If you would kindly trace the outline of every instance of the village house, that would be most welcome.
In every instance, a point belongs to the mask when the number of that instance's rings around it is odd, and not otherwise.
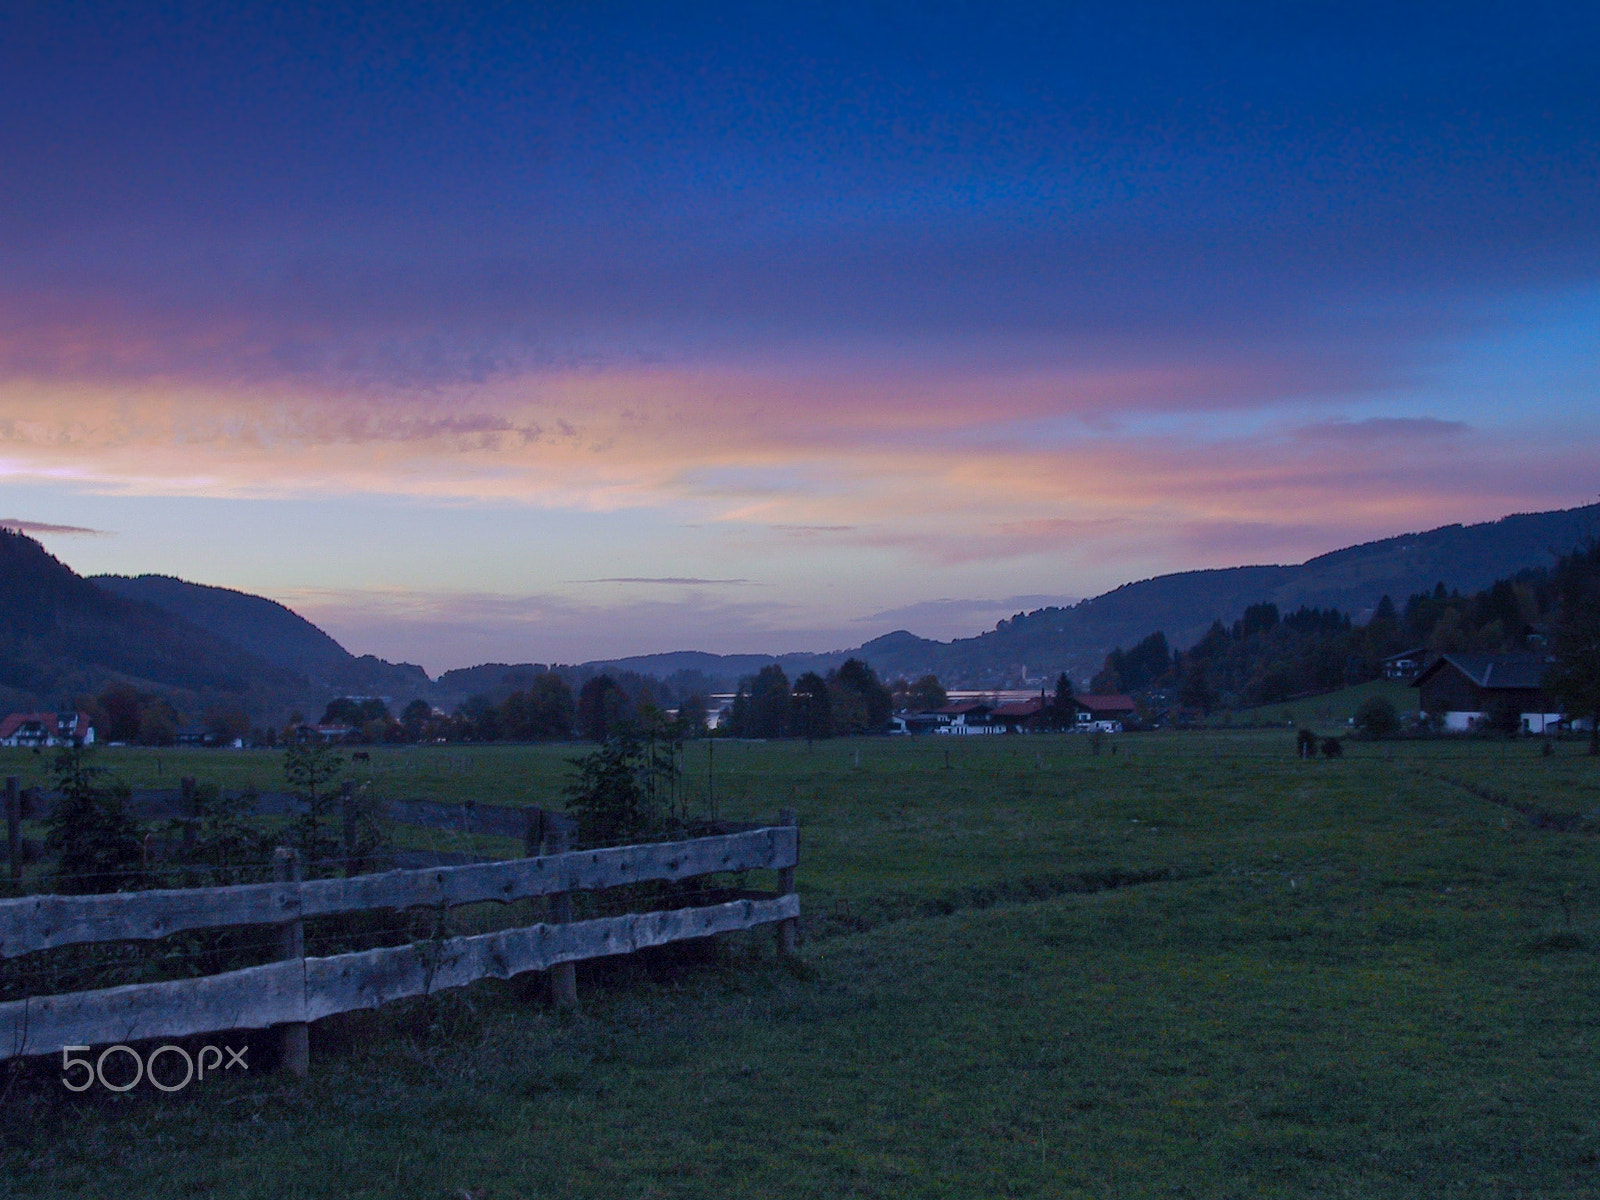
[[[934,730],[936,734],[956,736],[1005,733],[1006,725],[993,723],[994,706],[980,702],[966,702],[948,705],[930,712],[939,721]]]
[[[1100,729],[1107,732],[1119,732],[1138,717],[1138,705],[1130,696],[1122,694],[1083,694],[1072,697],[1077,710],[1076,721],[1078,729],[1085,731]]]
[[[1049,703],[1045,697],[1038,696],[1001,705],[992,710],[991,719],[1005,728],[1009,732],[1038,732],[1045,728],[1048,720]]]
[[[74,744],[93,745],[95,738],[94,729],[89,715],[79,712],[54,712],[11,713],[0,723],[0,746],[15,747],[54,747]]]
[[[1416,678],[1422,668],[1426,653],[1421,647],[1388,656],[1382,660],[1382,671],[1385,678],[1391,680],[1410,680]]]
[[[1441,720],[1445,730],[1463,732],[1472,729],[1498,711],[1515,711],[1524,732],[1543,733],[1565,720],[1556,703],[1543,691],[1543,681],[1551,666],[1548,655],[1536,653],[1473,654],[1443,654],[1418,673],[1411,686],[1419,688],[1422,711]]]

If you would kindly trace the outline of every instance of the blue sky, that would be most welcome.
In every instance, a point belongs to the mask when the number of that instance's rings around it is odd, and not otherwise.
[[[919,5],[249,6],[57,4],[7,7],[0,37],[0,518],[97,531],[40,535],[79,571],[163,572],[283,598],[352,647],[443,669],[485,659],[565,660],[675,648],[754,651],[844,646],[902,624],[931,637],[977,632],[1016,599],[1082,597],[1163,570],[1304,558],[1359,539],[1594,500],[1600,299],[1600,11],[1589,5]]]

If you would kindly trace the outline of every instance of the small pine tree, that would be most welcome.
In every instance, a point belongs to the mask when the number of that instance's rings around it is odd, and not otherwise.
[[[50,768],[58,798],[47,819],[46,851],[56,857],[55,883],[60,892],[78,894],[122,891],[138,885],[143,846],[137,824],[124,808],[129,789],[120,782],[100,783],[106,769],[92,764],[92,751],[77,744],[60,750]]]
[[[569,761],[576,770],[576,777],[565,789],[568,810],[576,817],[578,824],[577,836],[581,844],[591,846],[624,843],[643,839],[650,825],[646,791],[639,778],[640,743],[629,735],[611,737],[590,753]]]
[[[591,846],[641,842],[680,831],[687,822],[686,803],[680,786],[682,735],[672,723],[652,719],[652,712],[646,711],[644,729],[630,723],[588,754],[569,760],[577,775],[566,787],[567,809],[577,818],[579,843]]]
[[[332,746],[321,742],[308,742],[290,746],[285,751],[283,767],[285,778],[292,792],[307,807],[285,828],[286,843],[298,849],[306,865],[334,854],[338,847],[329,822],[336,794],[333,784],[345,765],[343,757],[337,754]]]

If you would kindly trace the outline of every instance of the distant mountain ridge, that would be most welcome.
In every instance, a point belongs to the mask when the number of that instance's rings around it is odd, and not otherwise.
[[[590,661],[580,671],[630,671],[660,679],[689,671],[729,685],[771,663],[780,663],[791,678],[807,670],[825,672],[856,656],[887,677],[936,674],[949,686],[1000,687],[1066,670],[1081,684],[1109,652],[1160,629],[1177,648],[1193,644],[1214,620],[1233,621],[1251,604],[1270,600],[1286,611],[1303,606],[1340,608],[1362,619],[1386,593],[1398,602],[1437,583],[1469,593],[1525,569],[1546,566],[1600,531],[1600,504],[1395,536],[1319,555],[1299,565],[1260,565],[1182,572],[1134,582],[1069,607],[1049,607],[1017,615],[974,637],[942,642],[899,630],[851,649],[768,655],[684,651]],[[418,666],[351,654],[333,638],[285,606],[259,596],[157,575],[79,577],[24,534],[0,531],[0,700],[55,699],[123,677],[196,693],[248,694],[267,704],[320,703],[331,694],[385,695],[399,701],[421,697],[449,706],[471,694],[521,685],[540,664],[486,664],[447,672],[435,682]]]
[[[1507,516],[1496,521],[1465,526],[1458,524],[1378,540],[1319,555],[1297,566],[1253,566],[1177,573],[1128,584],[1067,609],[1046,609],[1014,618],[990,633],[952,643],[954,662],[976,665],[1005,655],[1015,662],[1048,660],[1050,667],[1075,661],[1080,671],[1099,665],[1099,658],[1118,645],[1127,646],[1160,629],[1174,646],[1188,647],[1217,619],[1230,623],[1251,603],[1272,602],[1285,612],[1304,606],[1342,609],[1363,621],[1386,593],[1398,603],[1441,582],[1449,589],[1473,592],[1527,568],[1545,567],[1600,531],[1600,504],[1567,510]]]
[[[1378,540],[1319,555],[1299,565],[1258,565],[1181,572],[1130,583],[1070,607],[1048,607],[1002,620],[993,631],[942,643],[899,630],[852,650],[818,655],[694,656],[696,669],[723,677],[747,674],[769,662],[835,664],[855,654],[888,677],[935,673],[949,686],[999,686],[1067,671],[1080,683],[1099,667],[1106,653],[1160,630],[1174,646],[1187,647],[1200,638],[1215,619],[1230,623],[1250,604],[1271,601],[1287,612],[1302,606],[1339,608],[1363,619],[1386,593],[1398,603],[1441,582],[1448,588],[1471,592],[1528,568],[1547,566],[1588,538],[1600,535],[1600,503],[1573,509],[1510,516],[1474,525],[1455,524]],[[660,663],[685,661],[685,654],[641,656],[612,660],[605,665],[657,675]]]

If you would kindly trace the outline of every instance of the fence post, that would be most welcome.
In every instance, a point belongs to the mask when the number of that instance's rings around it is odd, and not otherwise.
[[[532,858],[539,855],[544,837],[544,811],[537,807],[528,807],[523,810],[525,824],[524,829],[524,857]]]
[[[353,792],[354,782],[346,779],[341,785],[340,796],[342,827],[342,856],[344,860],[344,875],[350,877],[360,873],[360,864],[356,860],[357,838],[357,816]]]
[[[12,776],[5,779],[5,808],[9,869],[9,879],[14,888],[20,885],[22,863],[20,826],[21,808],[18,777]]]
[[[550,970],[552,1000],[557,1009],[574,1010],[578,1003],[574,962],[554,964]],[[546,820],[546,839],[550,854],[563,854],[571,849],[573,822],[569,816],[551,813]],[[563,891],[551,894],[551,919],[553,924],[566,924],[572,921],[572,898],[570,892]]]
[[[184,819],[182,839],[184,862],[193,862],[197,834],[196,827],[198,816],[196,779],[191,776],[185,776],[180,779],[180,810]]]
[[[281,1026],[281,1059],[283,1066],[300,1078],[307,1077],[309,1066],[308,1024],[304,1022],[292,1022]],[[304,959],[304,940],[303,921],[299,917],[280,926],[280,956],[282,960]],[[298,854],[293,848],[280,847],[274,853],[274,877],[276,881],[298,883],[301,878],[301,866]]]
[[[791,918],[778,922],[777,929],[778,950],[781,956],[790,957],[796,953],[798,938],[798,921]],[[796,892],[796,868],[792,866],[778,869],[778,893],[783,896]],[[778,826],[797,827],[797,813],[795,809],[787,808],[780,811],[777,822]]]

